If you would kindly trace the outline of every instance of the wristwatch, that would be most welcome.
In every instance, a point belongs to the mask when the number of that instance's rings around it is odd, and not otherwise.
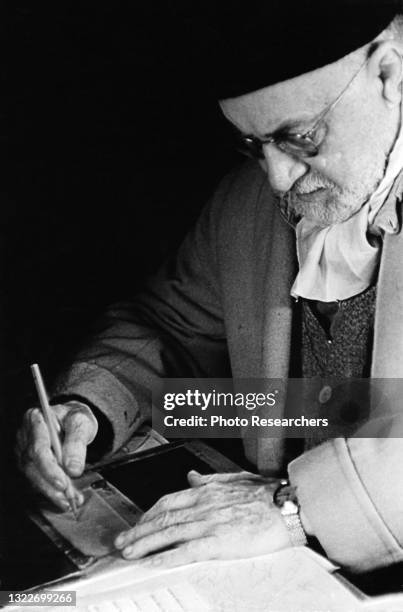
[[[273,495],[273,501],[275,505],[280,511],[289,532],[290,539],[293,546],[303,546],[307,544],[307,538],[300,519],[300,507],[298,503],[298,499],[296,493],[296,488],[291,485],[287,479],[281,479],[279,485]]]

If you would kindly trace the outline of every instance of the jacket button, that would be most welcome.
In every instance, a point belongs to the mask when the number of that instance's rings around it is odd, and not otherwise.
[[[318,397],[319,403],[323,404],[327,403],[331,398],[332,394],[332,388],[328,385],[324,385],[326,386],[323,386],[319,393]]]

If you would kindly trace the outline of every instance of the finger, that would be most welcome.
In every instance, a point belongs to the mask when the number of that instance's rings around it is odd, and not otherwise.
[[[205,485],[213,482],[217,483],[221,483],[232,482],[242,480],[261,480],[262,476],[250,472],[244,471],[232,473],[228,473],[210,474],[202,475],[197,472],[193,470],[188,473],[188,479],[189,483],[192,487],[196,487]]]
[[[152,533],[139,538],[123,549],[122,554],[126,559],[136,559],[165,548],[184,542],[197,539],[204,535],[205,525],[200,522],[193,522],[179,525],[170,526],[160,531]]]
[[[73,501],[73,504],[74,502],[76,506],[81,506],[84,504],[85,498],[83,493],[73,485],[72,481],[69,478],[69,485],[65,492],[65,494],[68,500]]]
[[[175,548],[155,554],[139,560],[137,564],[143,567],[154,568],[162,567],[167,568],[177,567],[178,566],[217,558],[220,556],[214,551],[214,547],[209,537],[204,537],[181,545]]]
[[[187,477],[188,482],[191,487],[195,487],[202,486],[203,482],[203,478],[201,474],[195,470],[192,470],[188,472]]]
[[[145,522],[152,519],[160,514],[167,512],[193,507],[197,502],[200,496],[199,491],[191,489],[185,489],[185,490],[166,495],[161,498],[141,517],[140,521]]]
[[[28,410],[24,418],[26,426],[25,430],[26,434],[26,442],[27,446],[31,446],[37,442],[50,448],[50,439],[47,426],[41,411],[38,407]]]
[[[50,483],[45,479],[32,462],[31,462],[26,465],[25,472],[31,483],[34,489],[40,492],[62,510],[66,511],[70,509],[70,505],[65,496],[65,493],[52,487]]]
[[[73,477],[80,476],[84,470],[87,450],[87,445],[94,439],[96,432],[96,424],[87,412],[80,409],[70,409],[63,420],[63,425],[65,434],[63,446],[63,463],[68,474]]]
[[[58,481],[58,486],[56,487],[41,473],[37,465],[31,461],[26,464],[24,472],[30,481],[33,488],[37,490],[47,497],[62,509],[67,511],[71,506],[71,500],[73,499],[78,507],[84,503],[84,497],[82,493],[73,486],[70,479],[56,463],[56,467],[60,470],[61,477]],[[64,478],[64,483],[62,486],[61,479]]]
[[[234,478],[234,474],[216,475],[219,476],[230,476],[230,478],[220,481],[219,477],[217,480],[210,479],[205,485],[188,489],[162,497],[155,505],[142,516],[137,525],[158,520],[166,521],[167,524],[172,522],[181,510],[184,512],[184,522],[192,520],[209,511],[210,510],[214,511],[219,508],[227,506],[229,501],[233,500],[234,503],[240,500],[241,496],[244,500],[254,495],[252,484],[264,481],[260,475],[255,478],[245,478],[249,473],[243,472],[243,478]]]
[[[144,522],[138,522],[136,526],[129,530],[120,533],[115,541],[115,545],[119,550],[124,548],[138,539],[163,530],[171,526],[177,526],[188,523],[196,522],[204,518],[205,514],[204,510],[199,510],[196,506],[190,510],[188,509],[172,511],[162,513]],[[215,517],[211,517],[210,523],[216,523]]]
[[[64,491],[68,482],[66,475],[63,470],[58,464],[52,452],[49,433],[47,426],[39,409],[33,409],[30,413],[31,428],[28,434],[28,445],[25,452],[26,456],[21,458],[23,463],[32,462],[36,467],[43,478],[47,480],[51,487]]]

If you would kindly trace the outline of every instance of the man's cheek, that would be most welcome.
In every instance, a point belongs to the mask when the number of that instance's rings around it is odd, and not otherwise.
[[[318,161],[317,163],[318,171],[323,172],[325,172],[328,166],[328,159],[325,157],[321,157]],[[339,153],[338,155],[340,155]]]

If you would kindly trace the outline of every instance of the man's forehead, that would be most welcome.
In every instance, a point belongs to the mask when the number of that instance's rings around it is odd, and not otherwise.
[[[358,57],[347,57],[333,64],[299,76],[258,90],[238,97],[221,100],[220,105],[225,116],[242,131],[263,131],[267,133],[289,124],[300,121],[309,120],[321,111],[331,100],[337,96],[354,71],[354,66],[359,65],[359,61]]]

